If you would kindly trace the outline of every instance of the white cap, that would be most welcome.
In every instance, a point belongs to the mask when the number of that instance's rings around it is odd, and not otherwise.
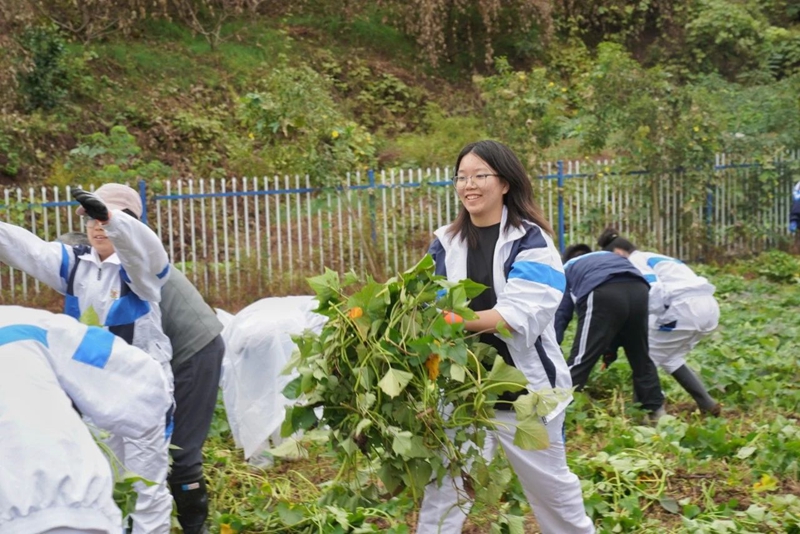
[[[142,212],[142,204],[141,199],[137,191],[130,187],[122,184],[110,183],[102,186],[93,192],[97,196],[104,202],[109,211],[129,209],[137,218],[141,218]],[[77,215],[82,215],[86,212],[81,205],[77,210]]]

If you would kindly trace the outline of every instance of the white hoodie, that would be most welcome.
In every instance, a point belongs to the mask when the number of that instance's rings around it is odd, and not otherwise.
[[[156,486],[136,488],[140,495],[134,517],[135,531],[168,533],[172,505],[166,482],[172,401],[168,380],[159,364],[146,354],[103,329],[86,326],[65,315],[15,306],[0,306],[0,379],[0,406],[15,406],[0,412],[0,501],[0,534],[48,531],[50,522],[60,518],[65,520],[84,508],[95,509],[113,523],[118,519],[103,499],[111,497],[108,462],[101,469],[93,458],[98,448],[88,451],[86,428],[77,431],[67,396],[83,414],[99,427],[123,439],[127,469],[155,482]],[[21,398],[29,398],[29,403],[20,407],[15,397],[6,395],[7,391],[20,390]],[[99,521],[96,528],[81,519],[77,527],[103,529]],[[48,428],[57,433],[56,438],[47,434]],[[54,523],[54,526],[73,526],[69,523]]]

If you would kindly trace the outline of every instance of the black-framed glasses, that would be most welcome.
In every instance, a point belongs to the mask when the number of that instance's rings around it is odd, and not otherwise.
[[[485,183],[487,177],[494,176],[500,176],[495,173],[482,173],[480,174],[476,174],[472,176],[454,176],[452,179],[453,184],[456,189],[461,189],[465,188],[469,180],[471,180],[473,184],[479,187]]]

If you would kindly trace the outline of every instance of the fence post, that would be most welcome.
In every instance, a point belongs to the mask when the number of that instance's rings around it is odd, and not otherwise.
[[[565,247],[565,234],[564,211],[563,193],[564,177],[564,166],[562,160],[557,160],[557,177],[558,199],[558,228],[559,248],[561,253],[563,254]]]
[[[377,247],[376,221],[375,198],[376,191],[375,190],[376,185],[375,180],[375,173],[374,169],[369,169],[367,173],[369,181],[369,200],[370,222],[370,233],[373,246]]]
[[[139,188],[139,193],[141,198],[142,208],[141,221],[146,224],[148,223],[147,216],[146,191],[146,183],[144,180],[140,180],[138,184]]]
[[[705,213],[706,235],[706,244],[704,248],[705,256],[704,260],[708,261],[710,251],[713,244],[713,229],[712,225],[713,203],[713,188],[711,179],[706,181],[706,200]],[[712,173],[716,173],[716,167],[712,168]]]

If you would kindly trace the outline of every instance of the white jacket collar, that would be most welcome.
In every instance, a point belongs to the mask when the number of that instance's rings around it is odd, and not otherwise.
[[[109,263],[117,265],[121,264],[120,260],[116,252],[111,255],[104,260],[100,260],[99,256],[95,248],[93,246],[89,251],[78,256],[80,260],[84,260],[89,261],[99,266],[105,263]]]
[[[507,208],[504,204],[500,224],[501,231],[498,238],[497,247],[501,246],[506,243],[514,241],[525,235],[526,228],[513,226],[509,228],[505,228],[508,216]],[[450,234],[449,230],[452,224],[448,224],[436,230],[434,234],[440,241],[443,247],[447,250],[451,248],[454,239],[460,240],[460,236]]]

